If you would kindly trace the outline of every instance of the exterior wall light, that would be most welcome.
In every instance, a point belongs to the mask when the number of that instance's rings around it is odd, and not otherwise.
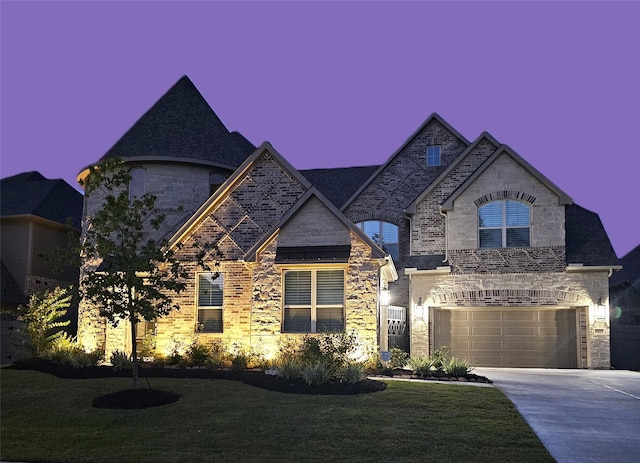
[[[380,304],[386,306],[390,305],[390,291],[387,289],[382,289],[380,292]]]
[[[423,319],[424,317],[424,308],[423,304],[422,299],[423,298],[419,297],[418,302],[415,308],[416,309],[415,314],[415,318],[418,319]]]
[[[596,305],[595,310],[595,316],[596,320],[606,320],[606,305],[602,303],[602,298],[600,297]]]

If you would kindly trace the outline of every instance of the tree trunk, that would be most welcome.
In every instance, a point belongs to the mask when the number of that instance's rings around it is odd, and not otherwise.
[[[137,322],[133,314],[130,318],[131,333],[132,349],[132,353],[133,373],[132,371],[133,379],[133,389],[138,389],[139,385],[138,365],[138,361],[136,341],[136,330]]]

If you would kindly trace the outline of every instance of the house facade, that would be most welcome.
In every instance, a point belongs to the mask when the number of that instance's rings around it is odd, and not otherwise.
[[[178,251],[191,276],[187,289],[176,298],[181,308],[155,323],[158,349],[167,351],[178,338],[220,339],[272,353],[283,338],[327,330],[356,332],[364,351],[386,350],[399,344],[413,355],[429,354],[443,345],[479,366],[609,368],[609,333],[608,300],[608,277],[619,265],[598,216],[574,204],[570,197],[506,145],[484,132],[471,143],[438,115],[433,113],[383,165],[333,169],[296,170],[268,142],[256,148],[239,134],[229,133],[189,80],[184,76],[104,156],[121,156],[131,169],[133,190],[154,193],[169,220],[162,233]],[[81,306],[79,340],[88,348],[100,344],[110,351],[127,347],[126,327],[109,328],[92,307]],[[194,251],[203,242],[216,242],[223,257],[210,256],[217,275],[197,270]],[[85,225],[101,202],[95,198],[85,205]],[[100,262],[85,262],[86,270]]]
[[[82,194],[61,179],[48,179],[38,172],[32,171],[4,178],[0,182],[0,208],[1,280],[0,303],[2,307],[2,342],[1,355],[3,360],[14,360],[20,355],[21,349],[16,348],[11,341],[12,330],[20,326],[13,316],[6,313],[15,311],[18,305],[26,305],[30,295],[53,289],[57,286],[65,287],[78,282],[78,269],[69,267],[59,272],[52,262],[46,260],[43,255],[52,253],[54,249],[67,247],[68,243],[68,233],[73,232],[79,233],[83,204]],[[68,310],[67,317],[72,323],[65,330],[71,333],[76,331],[77,307],[72,307]]]

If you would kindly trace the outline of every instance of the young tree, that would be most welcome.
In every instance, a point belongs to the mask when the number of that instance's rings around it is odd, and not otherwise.
[[[81,276],[80,286],[83,298],[100,308],[100,313],[115,327],[121,319],[130,322],[133,366],[133,388],[138,389],[138,359],[136,345],[136,324],[142,320],[151,321],[168,314],[171,310],[180,308],[172,301],[172,296],[184,290],[186,274],[177,260],[173,251],[165,246],[166,242],[153,239],[153,233],[159,229],[165,219],[156,206],[156,197],[150,194],[130,198],[128,188],[131,176],[120,159],[114,159],[92,168],[84,183],[86,196],[100,194],[103,201],[103,207],[87,218],[86,230],[81,245],[82,259],[97,259],[102,262],[96,269],[85,271]]]

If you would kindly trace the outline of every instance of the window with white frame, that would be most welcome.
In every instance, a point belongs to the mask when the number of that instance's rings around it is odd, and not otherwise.
[[[145,193],[145,169],[137,167],[130,170],[129,196],[129,200],[133,200],[135,198],[141,198]]]
[[[336,332],[344,330],[345,326],[344,313],[344,269],[316,269],[312,270],[284,270],[284,289],[283,332],[296,332],[300,333],[315,332]]]
[[[200,273],[198,277],[197,307],[198,315],[198,331],[213,333],[223,333],[223,278],[222,274]]]
[[[399,249],[398,226],[392,223],[381,221],[363,221],[356,224],[368,236],[385,251],[392,255],[394,260],[399,260]]]
[[[431,145],[427,146],[426,155],[427,166],[441,166],[441,145]]]
[[[497,200],[481,206],[478,210],[479,238],[479,247],[484,248],[509,247],[526,247],[530,246],[530,206],[524,202],[513,200]]]

